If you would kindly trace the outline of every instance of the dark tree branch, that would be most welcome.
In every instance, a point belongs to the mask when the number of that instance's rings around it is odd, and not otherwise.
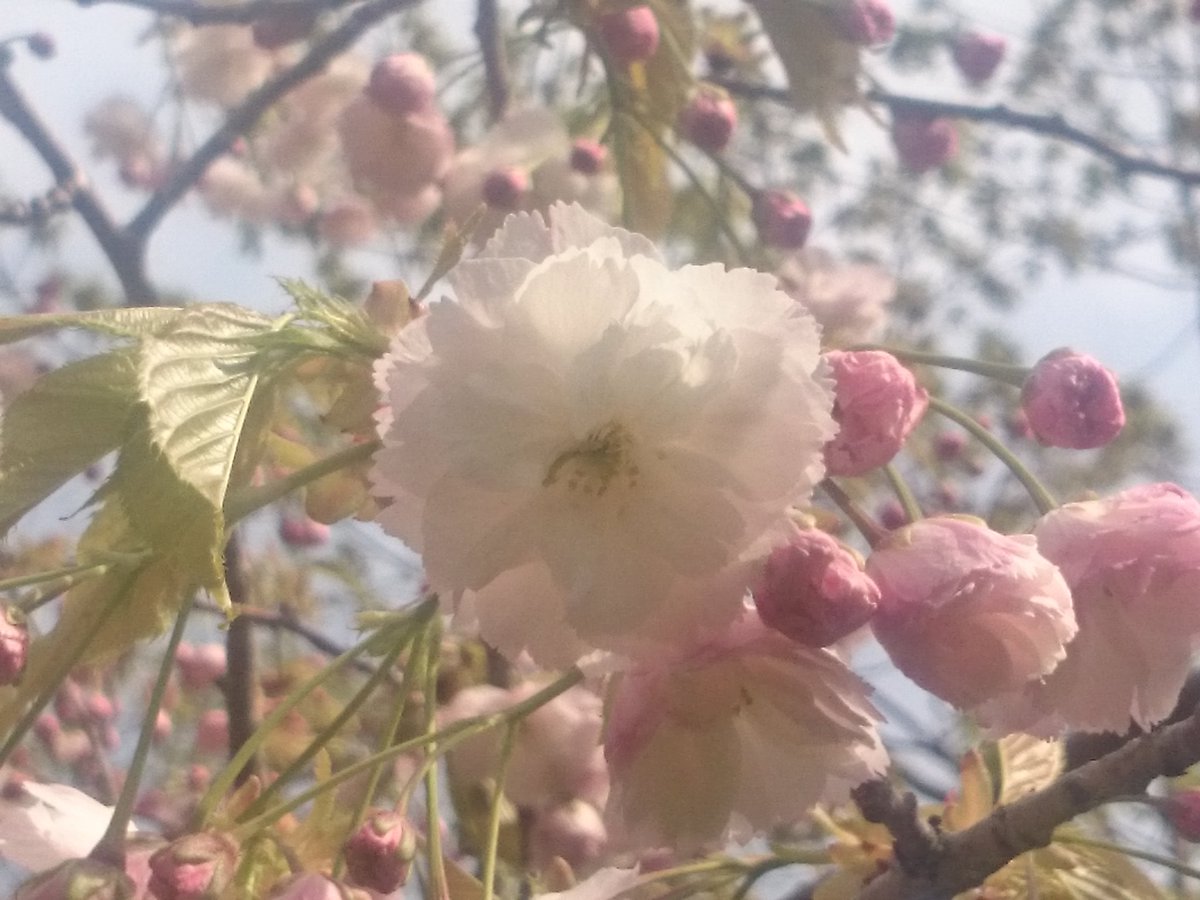
[[[316,42],[296,64],[280,73],[254,91],[229,113],[225,121],[190,157],[175,168],[166,183],[154,193],[128,226],[128,234],[143,243],[168,211],[197,183],[209,166],[232,146],[236,139],[253,128],[269,108],[305,81],[321,72],[333,57],[352,46],[363,33],[391,13],[414,4],[419,0],[367,0],[350,14],[343,23]]]
[[[0,65],[0,113],[33,147],[50,170],[58,185],[72,185],[71,203],[82,217],[114,268],[130,305],[152,305],[157,301],[156,293],[144,273],[144,244],[118,227],[105,207],[91,189],[86,176],[42,120],[34,111],[11,79],[7,68]]]
[[[991,874],[1025,852],[1049,845],[1056,828],[1084,813],[1125,796],[1143,794],[1151,781],[1162,775],[1176,776],[1200,760],[1200,710],[1195,710],[1189,718],[1133,740],[1111,754],[1066,773],[1048,787],[995,810],[990,816],[961,832],[943,833],[923,851],[904,859],[898,857],[899,864],[866,885],[858,900],[943,900],[980,884]]]
[[[474,31],[480,46],[489,100],[489,113],[492,122],[501,119],[508,107],[510,98],[509,79],[497,0],[478,0]]]
[[[1200,171],[1167,164],[1123,150],[1103,139],[1071,124],[1060,114],[1041,114],[1022,112],[1001,104],[982,106],[928,99],[896,94],[877,88],[867,91],[866,99],[888,107],[894,113],[906,113],[1002,125],[1057,139],[1083,148],[1108,161],[1123,175],[1142,175],[1170,180],[1187,187],[1200,186]],[[754,99],[763,99],[789,105],[793,102],[787,89],[729,79],[712,79],[734,95]]]
[[[233,758],[254,732],[258,723],[256,704],[257,689],[256,658],[253,622],[238,616],[229,625],[226,636],[227,669],[221,684],[228,715],[228,755]],[[248,590],[242,565],[240,542],[236,534],[228,540],[225,557],[225,575],[231,601],[240,605],[245,604],[248,598]],[[252,760],[237,774],[236,783],[241,784],[258,770],[257,760]]]
[[[74,184],[57,185],[41,196],[34,197],[30,201],[0,198],[0,225],[12,225],[26,227],[34,227],[42,225],[52,217],[73,207],[73,196],[78,185]]]
[[[91,7],[106,3],[117,3],[138,8],[161,15],[175,17],[197,25],[232,24],[250,24],[262,18],[282,14],[310,14],[322,11],[349,8],[356,0],[248,0],[242,3],[226,5],[215,5],[194,0],[75,0],[81,7]]]

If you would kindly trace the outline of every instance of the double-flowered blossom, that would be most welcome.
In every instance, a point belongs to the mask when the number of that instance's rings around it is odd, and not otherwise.
[[[984,522],[966,517],[938,516],[918,521],[891,533],[867,559],[867,572],[879,587],[882,596],[871,627],[899,669],[923,688],[960,708],[974,708],[987,701],[1022,690],[1027,684],[1050,673],[1066,655],[1066,645],[1077,631],[1070,590],[1058,568],[1038,551],[1038,541],[1030,535],[1004,535],[987,528]]]
[[[607,814],[616,835],[634,846],[699,847],[800,820],[814,803],[845,801],[850,788],[886,768],[886,755],[876,730],[877,715],[868,700],[869,690],[831,651],[804,647],[766,627],[751,610],[718,637],[642,661],[623,674],[613,698],[604,745],[613,780]]]
[[[1046,355],[1033,367],[1022,388],[1021,401],[1031,429],[1039,441],[1050,446],[1073,449],[1094,449],[1110,443],[1124,427],[1125,415],[1116,376],[1093,357],[1065,348],[1060,348]]]
[[[1062,664],[1044,680],[994,709],[994,722],[1007,730],[1019,729],[1049,735],[1068,727],[1080,730],[1125,732],[1132,721],[1145,729],[1165,719],[1173,709],[1200,643],[1200,502],[1173,484],[1141,485],[1100,500],[1068,504],[1045,515],[1034,530],[1040,551],[1060,568],[1072,591],[1079,630]]]
[[[430,585],[480,624],[481,635],[513,658],[526,648],[543,666],[569,664],[593,647],[629,652],[737,617],[754,562],[822,474],[821,448],[834,432],[831,391],[822,371],[815,321],[765,274],[710,265],[669,270],[647,239],[607,225],[577,207],[557,205],[547,215],[513,215],[478,257],[460,263],[452,276],[457,302],[440,302],[400,332],[376,372],[386,405],[380,416],[383,444],[374,468],[375,493],[390,502],[378,518],[383,527],[422,553]]]

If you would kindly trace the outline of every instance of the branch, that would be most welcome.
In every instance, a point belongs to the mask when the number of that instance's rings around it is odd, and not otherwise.
[[[28,201],[0,198],[0,225],[12,225],[26,227],[42,225],[52,217],[73,207],[73,197],[77,184],[66,184],[55,186],[43,195],[34,197]]]
[[[897,859],[899,864],[867,884],[858,900],[942,900],[981,884],[988,876],[1025,852],[1049,845],[1056,828],[1077,816],[1124,796],[1142,794],[1155,777],[1178,775],[1200,760],[1200,709],[1195,710],[1189,718],[1133,740],[1107,756],[1069,772],[1044,789],[995,810],[989,817],[960,832],[946,833],[914,858]]]
[[[489,100],[489,114],[493,122],[502,118],[508,106],[510,98],[509,81],[497,0],[478,0],[474,31],[480,46]]]
[[[1143,175],[1170,180],[1187,187],[1200,185],[1200,171],[1166,164],[1122,150],[1101,138],[1071,124],[1060,114],[1037,114],[1018,111],[1003,104],[983,106],[935,100],[891,93],[875,87],[867,92],[866,99],[886,106],[893,112],[909,113],[1002,125],[1057,139],[1081,147],[1110,162],[1121,175]],[[792,98],[788,89],[730,79],[716,78],[712,80],[735,95],[752,99],[764,99],[792,106]]]
[[[33,147],[50,170],[59,186],[71,185],[71,203],[80,214],[114,268],[130,305],[154,305],[157,297],[144,272],[144,244],[119,228],[105,207],[91,189],[86,176],[42,120],[33,110],[11,79],[7,67],[0,66],[0,113]]]
[[[106,3],[116,3],[139,8],[161,15],[182,19],[196,25],[233,24],[250,24],[262,18],[282,14],[308,14],[350,6],[356,0],[253,0],[233,5],[213,5],[195,0],[76,0],[79,6],[87,8]]]
[[[333,57],[352,46],[363,33],[391,13],[414,4],[420,0],[368,0],[350,14],[343,23],[312,45],[306,54],[296,64],[280,73],[246,97],[239,106],[230,111],[224,123],[185,161],[175,168],[166,183],[152,196],[129,224],[126,231],[138,241],[145,241],[163,217],[202,176],[209,166],[232,146],[236,139],[254,127],[267,110],[300,84],[321,72]]]
[[[253,734],[257,726],[256,700],[258,684],[256,669],[256,655],[252,622],[239,617],[230,622],[226,636],[227,670],[221,684],[228,715],[228,755],[232,759]],[[231,601],[241,604],[246,603],[248,592],[242,561],[240,538],[235,534],[227,541],[224,565],[226,581]],[[235,783],[241,784],[257,771],[257,761],[252,759],[237,774]]]

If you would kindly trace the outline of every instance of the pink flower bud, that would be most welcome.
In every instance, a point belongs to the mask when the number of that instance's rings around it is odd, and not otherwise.
[[[1126,421],[1116,376],[1092,357],[1064,347],[1045,355],[1033,368],[1022,387],[1021,402],[1033,434],[1041,443],[1055,447],[1074,449],[1091,449],[1105,446],[1119,434]]]
[[[393,116],[401,117],[432,110],[436,92],[436,84],[433,72],[424,57],[413,53],[401,53],[388,56],[376,64],[371,73],[366,93],[373,102]]]
[[[1180,837],[1191,842],[1200,842],[1200,789],[1184,789],[1173,794],[1163,803],[1163,809],[1172,826]]]
[[[1030,535],[1005,536],[988,528],[982,521],[957,516],[937,516],[920,520],[889,535],[868,557],[866,568],[882,594],[871,628],[900,671],[933,694],[960,708],[969,708],[1021,689],[1051,672],[1066,655],[1066,645],[1077,631],[1070,590],[1058,568],[1037,551],[1037,541]]]
[[[153,736],[154,740],[160,743],[166,741],[170,736],[173,728],[173,724],[169,714],[163,709],[159,709],[157,713],[154,727]]]
[[[974,84],[980,84],[990,79],[1004,58],[1006,51],[1006,39],[998,34],[976,31],[962,34],[955,40],[952,50],[953,59],[959,70],[967,80]]]
[[[388,810],[375,810],[369,814],[366,820],[344,846],[344,855],[347,871],[351,881],[363,887],[386,894],[393,892],[407,881],[412,862],[416,852],[416,837],[410,824],[401,814]]]
[[[923,173],[942,166],[956,155],[958,150],[958,133],[955,125],[950,119],[934,117],[918,113],[898,112],[893,117],[892,140],[902,165],[912,173]]]
[[[606,147],[597,141],[586,138],[575,139],[572,145],[569,161],[572,169],[586,175],[593,175],[598,173],[603,167],[607,159],[608,152]]]
[[[125,873],[104,863],[88,859],[74,859],[63,863],[47,872],[41,873],[18,887],[14,896],[16,900],[134,900],[136,893],[136,884]]]
[[[678,121],[678,130],[680,135],[706,152],[717,153],[725,149],[731,138],[737,122],[737,107],[727,93],[718,87],[705,85],[695,92],[681,112]]]
[[[227,664],[225,647],[218,643],[211,643],[195,646],[182,642],[177,648],[175,661],[184,686],[190,690],[197,691],[208,687],[225,675]]]
[[[39,716],[34,725],[34,732],[40,740],[49,745],[61,734],[62,729],[58,719],[53,713],[45,712]]]
[[[894,37],[896,26],[894,14],[887,0],[846,0],[833,11],[834,23],[840,37],[851,43],[864,46],[876,46],[887,43]]]
[[[305,515],[286,515],[280,520],[279,531],[280,537],[286,545],[296,548],[309,548],[321,546],[329,541],[330,529],[328,525],[316,521]]]
[[[90,723],[99,726],[106,726],[112,722],[116,714],[116,708],[114,702],[101,692],[92,692],[85,698],[85,713]]]
[[[202,751],[216,753],[224,751],[228,744],[228,713],[222,709],[213,709],[205,712],[201,715],[197,723],[196,740],[197,747]]]
[[[511,211],[517,209],[529,188],[529,179],[525,172],[515,167],[504,167],[492,171],[485,178],[482,185],[482,198],[488,206],[498,210]]]
[[[910,523],[902,505],[896,500],[888,500],[880,508],[877,515],[883,527],[889,530],[894,530]]]
[[[754,200],[752,217],[761,238],[769,246],[784,249],[798,249],[806,243],[812,225],[812,215],[806,203],[794,194],[784,191],[770,190],[761,192]]]
[[[855,554],[826,533],[816,528],[795,533],[787,543],[775,548],[769,555],[763,572],[753,590],[755,604],[764,623],[799,643],[812,647],[830,646],[868,623],[879,601],[879,589],[863,570],[862,564]]]
[[[272,50],[301,41],[308,37],[312,32],[317,20],[316,12],[311,9],[299,12],[283,11],[270,14],[255,21],[252,26],[252,34],[255,45],[262,49]]]
[[[56,42],[52,35],[45,32],[37,32],[27,37],[27,46],[32,53],[39,58],[44,59],[48,59],[54,57],[57,49]]]
[[[839,432],[825,447],[825,462],[829,474],[843,476],[861,475],[887,463],[896,455],[925,412],[928,405],[928,393],[916,381],[912,373],[892,355],[882,351],[830,351],[825,354],[835,381],[834,419],[839,423]]]
[[[189,767],[187,775],[187,783],[189,790],[198,793],[206,789],[211,781],[211,773],[208,767],[201,764],[194,764]]]
[[[17,608],[7,607],[0,617],[0,686],[13,684],[19,681],[25,668],[30,639],[24,615]]]
[[[636,6],[600,16],[597,24],[601,40],[609,55],[618,62],[627,64],[648,59],[654,55],[660,42],[659,25],[652,9],[648,6]]]
[[[231,883],[237,863],[238,847],[228,836],[212,831],[185,835],[157,851],[150,859],[150,894],[158,900],[217,900]]]

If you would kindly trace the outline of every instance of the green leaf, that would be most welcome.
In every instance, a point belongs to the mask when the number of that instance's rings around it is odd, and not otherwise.
[[[78,328],[116,337],[132,338],[155,333],[169,326],[182,311],[180,307],[133,307],[62,314],[34,314],[10,317],[0,317],[0,344],[11,343],[51,331],[73,328]]]
[[[313,347],[336,352],[350,350],[376,357],[382,355],[388,347],[389,339],[369,318],[362,308],[340,297],[328,295],[298,279],[280,279],[280,284],[296,303],[299,319],[311,324],[322,326],[323,331],[314,331],[311,327],[304,330],[308,335]],[[295,326],[275,332],[283,339],[294,338]],[[273,343],[268,335],[266,345]]]
[[[1049,741],[1023,734],[1013,734],[1000,739],[996,744],[1000,773],[1000,791],[998,801],[1000,805],[1009,804],[1030,793],[1043,789],[1051,783],[1063,772],[1065,761],[1062,744],[1057,741]]]
[[[2,417],[3,439],[0,443],[0,535],[8,531],[24,514],[81,471],[121,445],[127,433],[137,394],[133,351],[122,349],[64,366],[39,378],[29,389],[12,400]]]

